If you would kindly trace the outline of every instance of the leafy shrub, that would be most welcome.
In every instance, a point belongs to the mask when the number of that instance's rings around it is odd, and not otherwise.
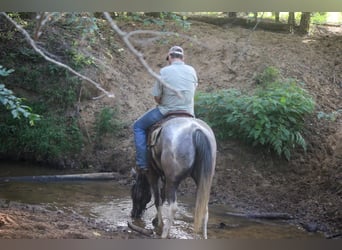
[[[6,88],[5,85],[0,83],[0,104],[2,104],[7,110],[11,112],[13,118],[18,119],[22,118],[23,117],[29,120],[30,125],[34,125],[35,121],[36,121],[40,120],[40,116],[37,114],[32,113],[32,108],[28,106],[23,103],[24,98],[19,98],[14,95],[12,91]],[[0,76],[7,76],[15,70],[12,69],[8,70],[4,68],[0,64]]]
[[[46,100],[31,104],[29,106],[24,103],[25,99],[14,96],[12,91],[5,88],[5,84],[0,84],[0,115],[1,119],[0,130],[0,153],[23,155],[28,155],[35,159],[50,159],[57,158],[65,154],[80,151],[82,144],[82,135],[78,127],[76,120],[58,116],[56,112],[60,109],[66,108],[76,101],[75,87],[78,85],[76,83],[67,85],[68,88],[59,88],[51,89],[47,88],[46,92]],[[14,70],[6,70],[0,64],[0,76],[7,76]],[[54,112],[49,111],[46,104],[53,101],[54,105]],[[28,118],[29,124],[34,126],[29,126],[21,117]],[[32,114],[32,109],[37,111],[43,115]],[[39,71],[31,71],[27,69],[30,72],[39,75]],[[19,118],[14,120],[13,118]]]
[[[280,77],[280,73],[278,69],[270,66],[271,67],[267,67],[261,74],[257,75],[256,80],[256,82],[262,84],[266,84],[271,83],[277,81]]]
[[[101,111],[96,117],[95,127],[97,136],[100,137],[109,134],[117,135],[121,128],[122,128],[122,124],[120,121],[118,117],[118,111],[119,110],[110,108],[104,107]]]
[[[80,70],[85,67],[94,64],[94,62],[92,58],[88,56],[86,56],[77,50],[75,49],[71,49],[67,51],[70,58],[70,66],[76,70]]]
[[[0,66],[0,76],[7,76],[13,72],[15,71],[12,69],[8,69],[4,68],[1,64]]]
[[[72,119],[67,119],[49,116],[44,116],[35,126],[31,127],[21,121],[5,118],[5,122],[0,124],[0,139],[1,143],[0,148],[0,153],[7,153],[16,152],[17,156],[24,155],[29,155],[35,159],[51,159],[60,157],[71,152],[78,152],[82,146],[82,135],[77,125],[77,121]]]
[[[311,14],[311,23],[318,24],[325,24],[327,21],[327,12],[315,12]]]
[[[284,155],[286,159],[290,159],[291,151],[297,145],[301,146],[305,151],[306,147],[306,143],[301,133],[304,127],[304,122],[305,116],[312,113],[314,108],[314,102],[307,92],[303,89],[294,81],[289,80],[287,81],[270,83],[264,86],[260,86],[253,95],[244,94],[235,89],[225,90],[214,93],[198,93],[196,96],[195,108],[197,116],[202,118],[208,122],[213,128],[219,138],[223,138],[233,137],[245,140],[255,145],[263,145],[271,148],[279,155]]]
[[[77,82],[73,82],[72,79],[68,79],[68,81],[64,88],[59,87],[53,88],[46,88],[43,93],[43,89],[42,91],[42,95],[45,99],[46,104],[49,106],[54,106],[55,110],[53,111],[60,110],[64,110],[71,107],[76,103],[77,99],[77,95],[76,91],[77,87]]]

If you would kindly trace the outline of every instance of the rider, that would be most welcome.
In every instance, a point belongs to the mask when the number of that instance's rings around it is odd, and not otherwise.
[[[184,63],[184,50],[179,46],[174,46],[170,48],[166,59],[169,64],[160,70],[160,78],[174,89],[178,91],[182,94],[183,98],[181,98],[173,91],[165,87],[161,82],[157,81],[153,87],[152,94],[158,106],[149,110],[136,121],[133,126],[135,147],[136,149],[136,160],[137,170],[142,173],[146,173],[148,170],[147,157],[147,131],[150,126],[159,121],[170,111],[182,110],[194,115],[194,98],[195,90],[198,84],[197,74],[194,68]]]

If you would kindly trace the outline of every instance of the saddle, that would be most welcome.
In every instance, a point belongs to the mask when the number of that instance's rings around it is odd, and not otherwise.
[[[193,115],[185,111],[181,110],[174,110],[176,111],[171,111],[166,114],[160,121],[154,124],[148,129],[148,133],[147,144],[148,148],[153,147],[155,144],[159,136],[162,129],[162,125],[167,121],[173,118],[178,117],[194,117]]]

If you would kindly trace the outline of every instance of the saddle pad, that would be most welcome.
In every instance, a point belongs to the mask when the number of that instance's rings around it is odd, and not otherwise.
[[[151,147],[155,145],[160,133],[162,129],[162,126],[160,126],[158,127],[151,132],[150,133],[149,139],[148,141],[148,145]]]

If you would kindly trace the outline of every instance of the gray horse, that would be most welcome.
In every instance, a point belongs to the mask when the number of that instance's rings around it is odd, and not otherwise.
[[[215,170],[217,145],[213,131],[205,122],[199,119],[188,117],[178,117],[167,120],[161,127],[153,132],[152,138],[156,138],[154,143],[150,147],[150,170],[146,176],[142,174],[138,174],[135,183],[132,188],[132,195],[133,207],[131,213],[132,218],[140,218],[146,208],[146,204],[151,200],[151,190],[154,197],[155,206],[157,211],[154,221],[162,231],[161,238],[168,238],[169,232],[174,220],[174,216],[177,210],[177,199],[176,195],[177,189],[181,181],[188,177],[192,177],[196,184],[197,189],[195,210],[194,217],[194,230],[198,233],[202,225],[203,238],[207,239],[208,206],[210,191]],[[166,213],[163,217],[162,211],[162,207],[165,201],[167,201]]]

